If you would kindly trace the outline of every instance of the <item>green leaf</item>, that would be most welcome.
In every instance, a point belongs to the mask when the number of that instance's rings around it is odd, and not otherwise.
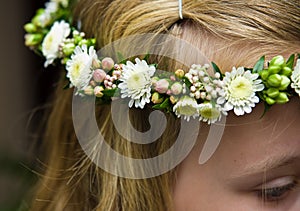
[[[150,54],[148,52],[143,59],[143,60],[148,61],[150,56]]]
[[[106,96],[111,97],[115,96],[115,94],[117,90],[117,88],[115,89],[106,89],[101,92]]]
[[[156,64],[151,64],[148,66],[154,66],[156,69],[158,66],[158,64],[154,63]]]
[[[185,83],[188,88],[191,88],[189,87],[193,84],[189,81],[189,79],[184,76],[183,75],[182,79],[184,83]]]
[[[263,117],[266,113],[271,107],[271,105],[270,105],[266,102],[264,102],[264,109],[263,113],[260,118],[260,119],[263,118]]]
[[[151,107],[154,109],[161,109],[160,105],[162,104],[157,104]]]
[[[121,61],[118,63],[123,64],[127,63],[126,62],[126,60],[125,57],[121,54],[123,53],[117,52],[117,61]]]
[[[295,57],[295,54],[292,54],[289,58],[286,63],[286,66],[292,69],[293,69]]]
[[[164,109],[168,107],[169,107],[170,103],[169,97],[168,99],[167,97],[161,104],[160,106],[163,110]]]
[[[211,62],[213,68],[215,72],[221,73],[220,74],[221,76],[220,79],[224,78],[223,77],[223,75],[221,71],[217,65],[213,62]]]
[[[68,82],[65,86],[64,84],[63,90],[65,90],[70,88],[70,82]]]
[[[253,73],[259,73],[264,69],[265,57],[266,56],[262,56],[257,62],[254,66],[253,69]]]
[[[151,107],[154,109],[168,109],[169,105],[170,107],[170,102],[169,98],[166,98],[161,104],[157,104]]]

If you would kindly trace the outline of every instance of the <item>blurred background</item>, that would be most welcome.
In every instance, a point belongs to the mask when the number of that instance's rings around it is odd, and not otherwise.
[[[24,34],[23,25],[31,20],[37,8],[42,7],[46,1],[36,0],[10,0],[8,1],[3,1],[0,9],[1,33],[0,37],[2,42],[0,54],[1,67],[0,86],[0,180],[0,211],[21,210],[26,210],[30,196],[32,186],[38,178],[37,174],[33,173],[38,163],[38,156],[36,156],[36,150],[34,143],[41,141],[37,131],[42,115],[43,106],[46,102],[53,88],[53,77],[49,69],[43,70],[43,61],[31,51],[24,46]]]

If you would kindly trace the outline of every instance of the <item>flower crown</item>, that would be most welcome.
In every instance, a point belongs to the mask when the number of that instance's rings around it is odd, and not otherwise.
[[[159,109],[173,113],[178,117],[182,117],[187,120],[193,117],[209,124],[220,120],[222,116],[226,116],[231,109],[237,115],[243,115],[251,112],[253,107],[260,101],[264,101],[266,110],[273,104],[283,104],[288,102],[290,97],[294,95],[300,96],[300,59],[299,55],[295,66],[295,53],[287,61],[281,56],[275,56],[265,68],[265,56],[261,57],[253,68],[233,67],[232,71],[222,74],[217,65],[212,61],[211,65],[215,72],[213,76],[208,73],[209,65],[192,65],[187,73],[180,69],[168,75],[156,74],[156,66],[149,64],[144,60],[136,58],[134,62],[128,60],[117,65],[110,57],[99,59],[96,53],[95,46],[96,40],[92,38],[85,38],[85,34],[70,25],[71,21],[70,5],[71,1],[67,0],[50,0],[43,9],[39,9],[31,22],[24,26],[27,33],[25,37],[25,45],[46,58],[45,67],[59,60],[65,67],[70,87],[75,87],[78,95],[87,96],[94,96],[103,102],[109,102],[114,97],[129,98],[128,106],[144,109],[145,105],[149,105],[154,109]]]

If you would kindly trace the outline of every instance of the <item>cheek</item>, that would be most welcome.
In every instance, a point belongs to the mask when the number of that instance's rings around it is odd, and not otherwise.
[[[228,174],[226,173],[227,169],[221,162],[214,162],[217,161],[213,158],[203,165],[198,164],[198,160],[200,153],[199,147],[196,147],[181,164],[178,170],[177,178],[173,197],[174,201],[175,211],[199,211],[218,210],[227,211],[238,210],[253,211],[253,207],[249,208],[249,204],[253,206],[252,199],[245,195],[236,192],[227,187],[225,180]]]
[[[207,211],[211,210],[216,211],[230,211],[234,210],[245,211],[262,210],[259,209],[261,204],[257,202],[255,198],[248,193],[244,193],[236,192],[227,187],[221,178],[221,175],[217,175],[206,166],[206,167],[199,166],[196,168],[188,163],[183,162],[179,171],[178,177],[173,196],[174,202],[175,211]]]
[[[181,164],[178,170],[177,180],[174,191],[174,201],[175,211],[202,211],[213,210],[228,211],[237,210],[241,211],[268,210],[267,208],[263,207],[263,203],[251,192],[253,190],[245,191],[241,191],[236,188],[229,186],[226,182],[228,177],[239,173],[243,168],[249,164],[253,164],[265,159],[269,156],[278,153],[278,151],[291,151],[292,149],[300,151],[300,142],[295,142],[294,138],[281,140],[273,141],[271,145],[269,142],[264,143],[258,139],[248,140],[249,138],[239,135],[239,137],[231,136],[230,141],[223,140],[216,152],[204,165],[200,165],[198,161],[202,146],[195,146],[194,150],[189,155]],[[286,137],[292,137],[296,135],[294,130],[289,130],[288,135],[282,135]],[[242,145],[241,141],[233,142],[232,137],[244,141]],[[242,134],[246,134],[244,130]],[[259,136],[257,132],[256,137]]]

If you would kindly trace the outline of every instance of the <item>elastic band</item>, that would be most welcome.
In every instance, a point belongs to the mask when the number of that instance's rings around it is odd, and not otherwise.
[[[180,19],[183,19],[182,10],[182,0],[178,0],[179,8],[179,15]]]

